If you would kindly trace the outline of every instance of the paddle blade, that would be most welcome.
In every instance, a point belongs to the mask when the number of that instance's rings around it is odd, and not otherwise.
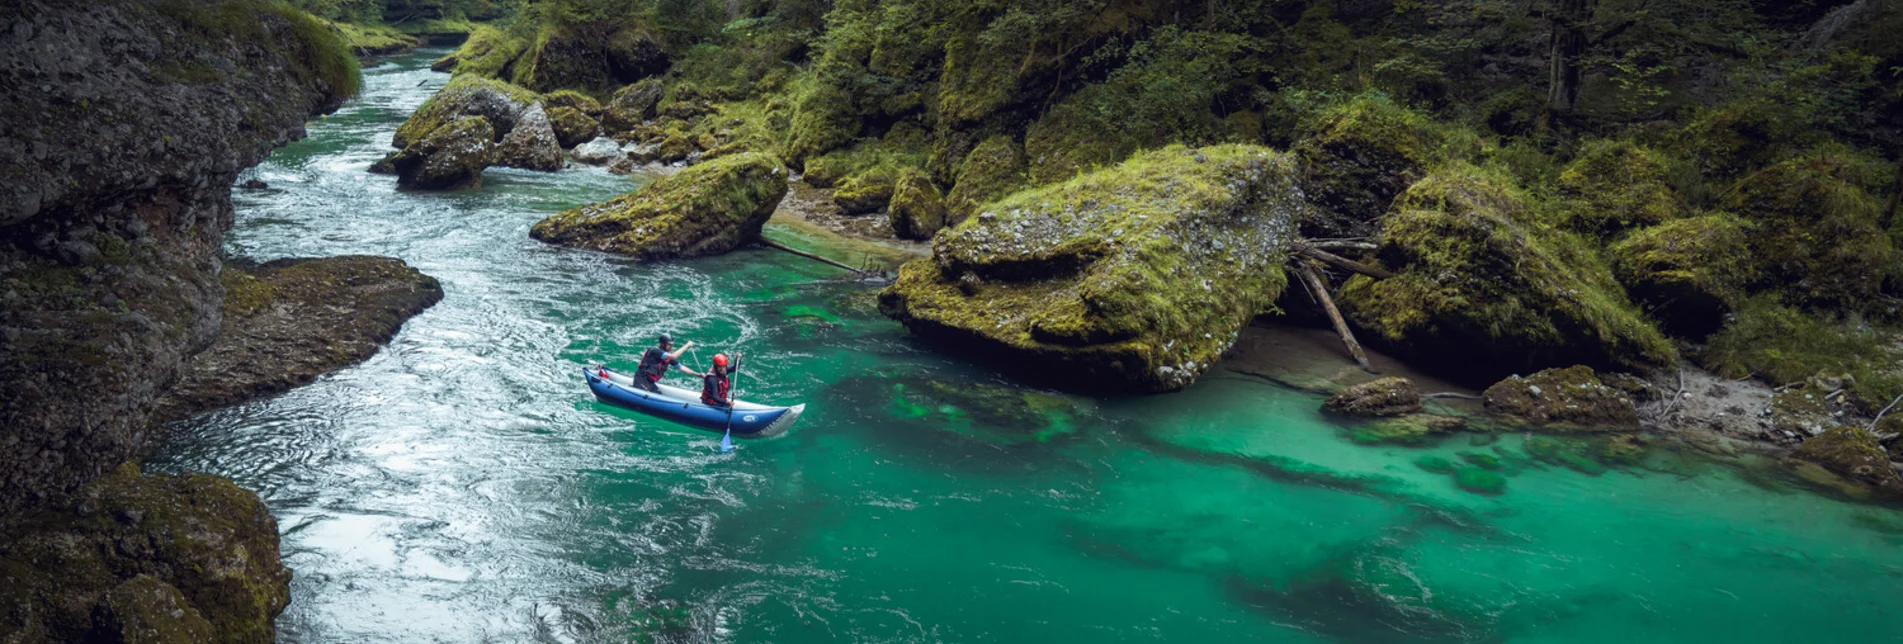
[[[720,451],[723,453],[734,451],[734,446],[732,442],[730,428],[723,436],[723,438],[720,444]]]

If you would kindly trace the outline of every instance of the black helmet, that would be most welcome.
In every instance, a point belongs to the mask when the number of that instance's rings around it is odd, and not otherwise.
[[[665,333],[663,333],[658,336],[658,344],[672,344],[672,339],[670,335]]]

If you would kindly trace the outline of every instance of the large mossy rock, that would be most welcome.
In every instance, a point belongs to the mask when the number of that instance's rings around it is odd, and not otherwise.
[[[1334,394],[1324,402],[1323,410],[1333,413],[1360,416],[1398,416],[1422,411],[1421,395],[1409,379],[1397,377],[1388,377],[1352,386]]]
[[[558,143],[565,150],[595,139],[601,132],[600,122],[578,108],[569,106],[556,106],[548,109],[547,114]]]
[[[605,203],[583,206],[542,220],[531,229],[531,236],[542,241],[609,252],[649,260],[719,254],[758,239],[760,231],[787,191],[787,173],[777,158],[763,153],[742,153],[692,166],[674,175],[661,178],[648,187]]]
[[[1227,145],[1194,150],[1176,146],[1141,154],[1116,167],[1080,176],[1064,183],[1012,195],[935,238],[932,258],[906,263],[896,282],[880,295],[880,310],[922,337],[977,355],[1008,358],[1007,365],[1071,389],[1162,391],[1183,388],[1207,371],[1250,319],[1270,308],[1287,281],[1281,270],[1296,219],[1307,206],[1296,183],[1295,163],[1289,156],[1256,146]]]
[[[506,167],[545,171],[556,171],[566,166],[566,160],[562,147],[548,115],[539,103],[525,110],[514,127],[495,148],[494,164]]]
[[[1635,403],[1624,391],[1605,385],[1591,368],[1580,365],[1561,369],[1548,369],[1527,377],[1513,376],[1492,385],[1482,393],[1486,410],[1515,421],[1550,429],[1598,431],[1636,430],[1640,426]]]
[[[1477,380],[1580,363],[1603,368],[1646,368],[1669,363],[1675,354],[1672,345],[1633,307],[1607,267],[1585,239],[1540,223],[1527,195],[1474,167],[1455,165],[1431,174],[1397,197],[1379,239],[1379,262],[1398,275],[1381,280],[1358,274],[1343,286],[1339,299],[1344,315],[1370,334],[1365,338],[1393,351]]]
[[[432,63],[431,69],[440,72],[455,72],[458,76],[465,75],[490,78],[503,78],[509,66],[521,56],[526,43],[509,35],[505,30],[489,25],[477,25],[455,52],[438,59]]]
[[[1314,218],[1302,224],[1304,234],[1313,237],[1342,237],[1371,236],[1378,228],[1378,221],[1398,194],[1424,176],[1439,144],[1439,136],[1424,117],[1383,98],[1360,98],[1327,110],[1309,126],[1292,150],[1302,162],[1305,188],[1319,207]]]
[[[608,135],[617,136],[643,124],[646,120],[653,117],[665,90],[658,79],[649,79],[618,89],[602,109],[601,124]]]
[[[1643,303],[1665,330],[1679,337],[1702,338],[1720,329],[1729,313],[1743,303],[1746,285],[1752,280],[1755,267],[1748,252],[1749,241],[1745,223],[1733,216],[1723,213],[1668,221],[1627,235],[1608,249],[1613,271],[1632,297]]]
[[[891,227],[896,235],[904,239],[929,240],[937,231],[953,223],[941,193],[935,184],[922,173],[914,171],[902,174],[894,185],[888,209]]]
[[[540,99],[535,93],[503,82],[472,75],[458,75],[414,112],[398,129],[392,139],[392,146],[399,149],[408,148],[445,125],[467,116],[480,116],[493,128],[491,141],[498,141],[514,128],[521,115]]]
[[[20,518],[0,540],[6,546],[0,557],[0,633],[40,635],[20,641],[94,641],[267,643],[275,640],[273,620],[288,604],[291,572],[280,560],[277,524],[259,497],[222,478],[196,474],[175,477],[143,476],[128,464],[39,513]]]
[[[663,48],[656,30],[634,20],[607,24],[567,25],[545,28],[510,69],[510,78],[517,84],[539,91],[551,91],[567,88],[603,90],[631,83],[664,73],[671,67],[671,60]]]
[[[1602,141],[1588,145],[1558,177],[1561,193],[1571,199],[1568,224],[1573,229],[1587,234],[1610,235],[1630,229],[1656,225],[1679,216],[1682,208],[1676,192],[1669,182],[1670,173],[1665,160],[1652,150],[1627,141]]]
[[[447,123],[402,150],[390,154],[373,166],[371,170],[397,174],[399,187],[428,190],[480,187],[482,172],[494,159],[493,129],[484,117],[468,116]]]
[[[1895,256],[1890,235],[1879,225],[1880,202],[1861,187],[1867,172],[1850,159],[1831,153],[1820,153],[1781,162],[1743,178],[1723,198],[1724,206],[1754,226],[1749,238],[1751,255],[1762,270],[1763,282],[1783,289],[1801,302],[1820,305],[1859,306],[1879,294],[1886,271]]]
[[[1895,498],[1903,497],[1903,479],[1881,446],[1876,435],[1863,427],[1838,425],[1809,438],[1797,446],[1791,454],[1794,459],[1814,463],[1831,472],[1872,489],[1876,496]]]
[[[984,139],[959,161],[953,186],[946,198],[946,204],[956,223],[977,213],[986,205],[1023,187],[1028,180],[1028,166],[1021,146],[1009,136],[999,135]]]

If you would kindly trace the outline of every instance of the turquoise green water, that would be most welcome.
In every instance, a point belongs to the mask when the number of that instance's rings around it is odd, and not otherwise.
[[[920,346],[875,312],[866,286],[831,281],[838,271],[782,253],[755,249],[703,260],[644,265],[532,242],[526,229],[548,213],[636,188],[632,180],[585,168],[554,174],[490,170],[480,191],[398,193],[391,178],[364,173],[401,119],[444,81],[421,52],[366,71],[366,94],[257,169],[272,190],[240,193],[231,251],[261,258],[362,253],[398,256],[443,280],[447,296],[372,360],[285,395],[180,424],[152,467],[224,474],[263,494],[279,518],[294,600],[278,623],[286,641],[601,642],[1061,641],[1484,642],[1884,641],[1903,638],[1903,513],[1796,492],[1776,479],[1656,449],[1638,466],[1588,474],[1566,467],[1548,442],[1457,436],[1431,448],[1361,447],[1318,415],[1316,397],[1223,373],[1179,395],[1094,400],[1031,391]],[[583,364],[627,362],[659,331],[701,342],[700,365],[716,350],[745,350],[756,362],[738,385],[747,400],[810,405],[790,436],[717,453],[718,437],[594,403],[576,372]],[[1497,463],[1507,486],[1497,495],[1476,495],[1413,463],[1424,456]]]

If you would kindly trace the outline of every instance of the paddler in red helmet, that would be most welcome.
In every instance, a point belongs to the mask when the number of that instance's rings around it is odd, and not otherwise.
[[[738,370],[740,354],[737,354],[731,364],[726,354],[718,354],[713,357],[713,367],[704,377],[704,384],[701,396],[704,404],[716,407],[731,407],[733,403],[730,397],[731,382],[728,375]]]

